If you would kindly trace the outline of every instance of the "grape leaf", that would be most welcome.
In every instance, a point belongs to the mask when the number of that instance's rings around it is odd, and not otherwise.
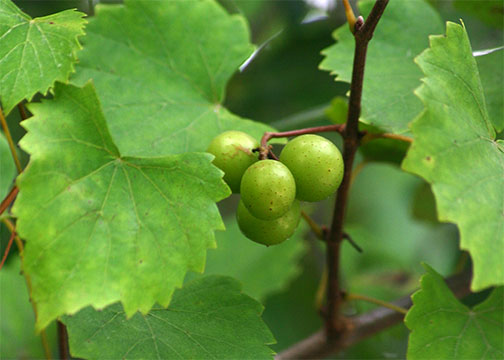
[[[25,280],[20,273],[21,264],[18,256],[7,262],[0,272],[0,312],[1,316],[0,339],[0,359],[40,359],[44,358],[44,353],[40,337],[35,335],[34,328],[35,318],[33,310],[30,302]],[[50,341],[54,341],[56,338],[55,326],[51,326],[45,331]]]
[[[504,90],[502,80],[504,77],[504,50],[502,49],[486,55],[476,57],[476,60],[482,83],[488,111],[490,118],[494,126],[500,133],[504,128]]]
[[[241,292],[239,283],[232,278],[216,276],[208,276],[185,284],[183,288],[176,291],[168,309],[154,308],[146,315],[137,314],[127,321],[120,306],[115,304],[99,312],[89,307],[72,316],[65,317],[64,321],[68,328],[71,354],[75,357],[90,359],[170,359],[174,358],[189,359],[253,359],[272,358],[273,352],[267,345],[275,343],[271,333],[260,317],[263,309],[259,303]]]
[[[86,20],[82,19],[85,14],[74,10],[68,10],[47,16],[33,19],[21,11],[11,0],[0,0],[0,98],[6,115],[10,112],[14,106],[24,99],[30,100],[36,92],[44,93],[57,81],[66,82],[73,71],[73,66],[77,59],[76,52],[81,48],[77,38],[85,34],[83,30]]]
[[[31,156],[29,166],[18,179],[19,195],[12,210],[18,219],[17,231],[26,241],[24,269],[31,277],[33,288],[32,297],[38,307],[37,329],[42,329],[52,320],[63,314],[75,312],[85,306],[90,305],[100,308],[120,300],[128,317],[138,310],[145,314],[155,302],[167,307],[174,288],[181,285],[188,269],[201,272],[204,268],[206,248],[215,247],[214,230],[224,228],[215,202],[227,197],[230,191],[221,178],[223,173],[211,164],[212,155],[204,153],[193,153],[151,158],[122,157],[109,134],[93,85],[89,84],[82,88],[57,84],[54,100],[30,104],[30,110],[35,116],[22,123],[29,133],[19,143]]]
[[[489,297],[481,303],[470,309],[457,300],[446,284],[441,276],[428,265],[424,265],[427,272],[421,279],[421,289],[411,296],[413,304],[405,319],[406,326],[411,330],[408,347],[408,359],[493,359],[502,358],[504,354],[504,288],[500,287],[493,290]]]
[[[306,226],[302,223],[291,238],[281,244],[269,247],[255,243],[247,238],[240,232],[236,221],[234,217],[225,220],[226,231],[216,233],[217,248],[208,251],[205,274],[215,274],[232,276],[240,281],[243,285],[245,292],[257,299],[262,300],[272,293],[283,290],[288,283],[300,273],[299,260],[306,250],[303,237],[306,231]]]
[[[418,174],[427,180],[431,185],[436,198],[438,217],[441,221],[456,223],[460,230],[460,247],[469,251],[473,260],[474,274],[471,286],[473,290],[479,290],[489,286],[504,284],[504,260],[502,256],[504,245],[504,146],[495,140],[495,132],[489,120],[477,67],[466,32],[463,26],[448,21],[446,36],[431,36],[430,47],[415,59],[427,77],[423,79],[424,84],[415,91],[424,104],[425,110],[410,126],[415,139],[402,165],[405,170]]]
[[[215,1],[170,1],[162,2],[126,0],[124,6],[112,5],[97,5],[96,17],[89,25],[84,49],[81,54],[78,71],[73,81],[79,85],[92,78],[99,94],[111,133],[122,153],[139,156],[179,153],[190,151],[205,151],[212,138],[223,131],[232,129],[244,131],[259,140],[264,131],[272,131],[265,125],[242,119],[232,114],[222,106],[226,82],[242,62],[250,55],[254,48],[249,42],[249,33],[244,19],[237,15],[228,15]]]
[[[362,100],[362,108],[361,121],[380,128],[386,132],[405,133],[408,129],[407,124],[423,109],[419,100],[413,95],[413,91],[418,85],[421,77],[421,73],[413,61],[414,57],[427,47],[427,35],[434,33],[440,33],[442,29],[442,23],[438,13],[424,0],[411,0],[409,1],[390,1],[369,45],[368,51]],[[321,69],[331,71],[332,75],[337,75],[336,80],[350,82],[352,73],[354,46],[354,38],[348,29],[348,25],[344,24],[332,34],[338,43],[322,51],[325,58],[320,65]],[[364,0],[359,2],[359,7],[362,14],[367,16],[375,2],[374,0]]]
[[[0,201],[6,196],[10,187],[11,187],[16,174],[16,170],[9,146],[7,141],[2,132],[0,132],[0,189]]]

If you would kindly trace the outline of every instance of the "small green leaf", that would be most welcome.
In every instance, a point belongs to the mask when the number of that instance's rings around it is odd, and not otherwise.
[[[476,57],[476,62],[477,62],[482,84],[484,91],[486,103],[490,119],[498,132],[504,130],[504,89],[503,85],[504,71],[504,48],[489,54]]]
[[[85,34],[83,30],[86,20],[82,19],[85,14],[74,10],[68,10],[47,16],[33,19],[23,12],[10,0],[0,0],[0,98],[5,113],[8,114],[14,106],[24,99],[30,100],[36,92],[45,93],[57,81],[66,82],[73,71],[73,66],[77,59],[76,52],[81,48],[77,38]]]
[[[405,319],[406,326],[411,330],[408,347],[408,359],[472,359],[501,359],[504,355],[504,288],[500,287],[495,289],[485,301],[470,309],[457,300],[446,284],[441,276],[428,265],[424,265],[427,272],[421,279],[421,289],[412,296],[413,305]]]
[[[89,307],[72,316],[63,318],[69,333],[70,349],[72,356],[87,359],[264,359],[272,359],[273,352],[267,345],[275,343],[271,333],[260,317],[263,309],[260,304],[240,291],[241,287],[237,281],[229,277],[209,276],[185,284],[183,288],[176,291],[168,309],[158,307],[153,309],[146,315],[137,314],[127,321],[120,306],[115,304],[99,312]]]
[[[302,272],[298,264],[301,257],[305,253],[306,249],[303,237],[306,231],[306,226],[302,223],[291,238],[281,244],[270,247],[265,247],[246,238],[240,231],[234,217],[226,220],[226,231],[216,233],[217,248],[208,251],[205,274],[215,274],[232,276],[237,279],[243,284],[244,292],[260,300],[273,293],[283,290],[289,282]]]
[[[461,248],[470,251],[474,267],[474,275],[471,287],[475,290],[480,290],[489,286],[504,284],[504,260],[502,256],[504,245],[504,151],[495,139],[495,132],[489,120],[477,67],[465,28],[454,23],[448,22],[446,36],[431,36],[430,41],[430,48],[423,52],[416,60],[426,75],[424,83],[416,92],[424,104],[425,110],[411,125],[414,141],[402,165],[405,170],[418,174],[431,183],[436,199],[438,216],[441,221],[456,223],[460,230]]]
[[[29,165],[18,179],[19,195],[12,210],[18,219],[17,231],[26,242],[24,269],[31,277],[33,290],[32,297],[38,307],[37,329],[42,329],[52,320],[63,314],[73,313],[88,305],[101,308],[118,301],[122,302],[128,317],[138,310],[146,314],[155,302],[167,307],[175,287],[181,286],[187,270],[203,271],[207,247],[215,247],[214,230],[224,227],[215,203],[229,195],[229,190],[222,180],[222,172],[211,165],[212,155],[204,153],[193,153],[151,158],[121,157],[110,136],[94,88],[90,83],[83,88],[57,84],[54,99],[30,105],[30,110],[35,116],[22,123],[29,133],[21,140],[21,145],[31,156]]]
[[[367,56],[362,103],[361,121],[380,128],[386,132],[403,133],[407,131],[407,126],[411,119],[419,113],[422,107],[420,102],[413,94],[413,90],[419,85],[421,73],[413,61],[414,57],[427,47],[427,35],[434,33],[440,33],[442,29],[442,23],[438,13],[424,0],[410,0],[408,1],[390,1],[369,45]],[[355,37],[347,30],[349,25],[345,24],[335,31],[333,35],[338,42],[322,52],[326,57],[320,65],[321,69],[330,71],[332,75],[337,75],[336,80],[350,82],[352,73]],[[359,4],[360,12],[366,17],[374,4],[375,0],[361,0]]]
[[[2,132],[0,132],[0,189],[0,199],[4,199],[13,183],[16,174],[16,170],[10,149],[7,141]]]
[[[154,156],[195,151],[205,151],[213,137],[226,130],[241,130],[259,140],[265,131],[272,131],[266,125],[242,119],[226,110],[223,105],[226,82],[255,48],[249,42],[249,31],[243,18],[238,15],[228,15],[216,1],[150,1],[126,0],[124,5],[97,5],[96,16],[88,27],[84,50],[80,54],[79,70],[73,80],[76,84],[83,84],[92,77],[103,105],[103,109],[112,134],[122,153],[135,156]]]

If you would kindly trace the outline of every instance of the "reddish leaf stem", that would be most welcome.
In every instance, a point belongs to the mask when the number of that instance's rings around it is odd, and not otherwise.
[[[278,138],[296,136],[307,134],[311,134],[325,132],[333,132],[333,131],[341,133],[344,131],[345,125],[343,124],[339,124],[335,125],[331,125],[315,127],[301,129],[289,131],[281,132],[265,132],[261,140],[260,160],[261,159],[263,160],[268,158],[270,151],[268,144],[267,144],[270,139],[274,138]]]
[[[327,339],[331,342],[341,339],[346,330],[346,321],[342,318],[340,309],[342,302],[340,279],[340,253],[343,236],[343,226],[346,207],[351,180],[352,169],[355,155],[359,145],[361,136],[358,126],[361,109],[361,103],[367,48],[377,24],[389,0],[377,0],[365,23],[360,17],[356,20],[354,36],[355,40],[355,47],[348,115],[346,125],[342,133],[343,139],[343,158],[345,170],[342,182],[338,190],[335,205],[332,224],[327,239],[328,286],[327,291],[327,310],[325,327]]]
[[[7,209],[16,197],[19,191],[19,190],[15,185],[0,204],[0,215]]]
[[[14,230],[11,234],[11,235],[2,259],[0,263],[0,270],[1,270],[6,260],[13,242],[16,235],[15,231]]]

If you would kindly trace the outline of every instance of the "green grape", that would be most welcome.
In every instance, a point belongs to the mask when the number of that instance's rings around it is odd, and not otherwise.
[[[273,220],[278,218],[285,214],[290,208],[295,199],[296,189],[295,181],[291,173],[287,167],[279,161],[271,160],[264,160],[251,165],[245,172],[242,178],[241,185],[241,195],[244,204],[253,216],[263,220]]]
[[[240,131],[226,131],[215,137],[210,144],[207,151],[215,156],[213,164],[222,170],[225,174],[223,178],[231,189],[233,193],[239,193],[241,180],[244,172],[249,166],[258,161],[258,155],[252,152],[252,149],[259,147],[259,143],[249,135]]]
[[[280,161],[286,165],[293,174],[296,184],[296,197],[300,200],[314,202],[322,200],[335,192],[341,183],[344,171],[344,165],[341,153],[335,145],[330,141],[318,135],[302,135],[289,142],[283,149],[280,156]]]
[[[293,234],[299,223],[301,211],[299,201],[295,200],[286,214],[274,220],[269,221],[256,218],[246,208],[242,201],[239,202],[237,213],[237,221],[240,229],[246,237],[256,242],[268,246],[278,244],[289,238]]]

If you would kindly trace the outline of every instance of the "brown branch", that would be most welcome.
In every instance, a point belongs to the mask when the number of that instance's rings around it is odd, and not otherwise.
[[[331,125],[315,127],[301,129],[283,132],[265,132],[261,140],[260,159],[266,159],[270,151],[269,147],[267,143],[270,139],[275,138],[280,138],[284,137],[297,136],[307,134],[311,134],[325,132],[333,132],[333,131],[341,133],[344,131],[345,125],[343,124],[339,124],[335,125]]]
[[[58,344],[60,359],[63,360],[68,360],[69,358],[68,334],[66,327],[61,321],[57,321]]]
[[[325,330],[322,329],[312,335],[280,353],[275,358],[276,360],[295,359],[306,359],[325,358],[333,354],[351,346],[383,330],[399,323],[403,321],[404,315],[394,310],[382,307],[380,307],[368,312],[360,315],[345,319],[348,331],[342,339],[338,342],[327,341]],[[457,298],[462,298],[470,294],[470,290],[471,272],[465,272],[465,273],[452,276],[446,280],[448,286]],[[398,307],[409,309],[412,303],[409,295],[391,303]]]
[[[351,183],[352,168],[356,152],[358,148],[361,136],[358,126],[361,109],[361,103],[367,48],[377,24],[389,0],[377,0],[365,23],[360,16],[355,23],[355,47],[348,115],[346,125],[342,134],[344,140],[343,149],[344,173],[343,179],[337,193],[332,224],[328,235],[327,248],[328,280],[327,303],[326,330],[329,341],[338,341],[346,330],[346,324],[341,317],[340,308],[342,303],[339,268],[341,243],[343,239],[343,226],[348,194]]]
[[[7,209],[14,200],[16,197],[19,191],[19,190],[15,185],[0,204],[0,215]]]

